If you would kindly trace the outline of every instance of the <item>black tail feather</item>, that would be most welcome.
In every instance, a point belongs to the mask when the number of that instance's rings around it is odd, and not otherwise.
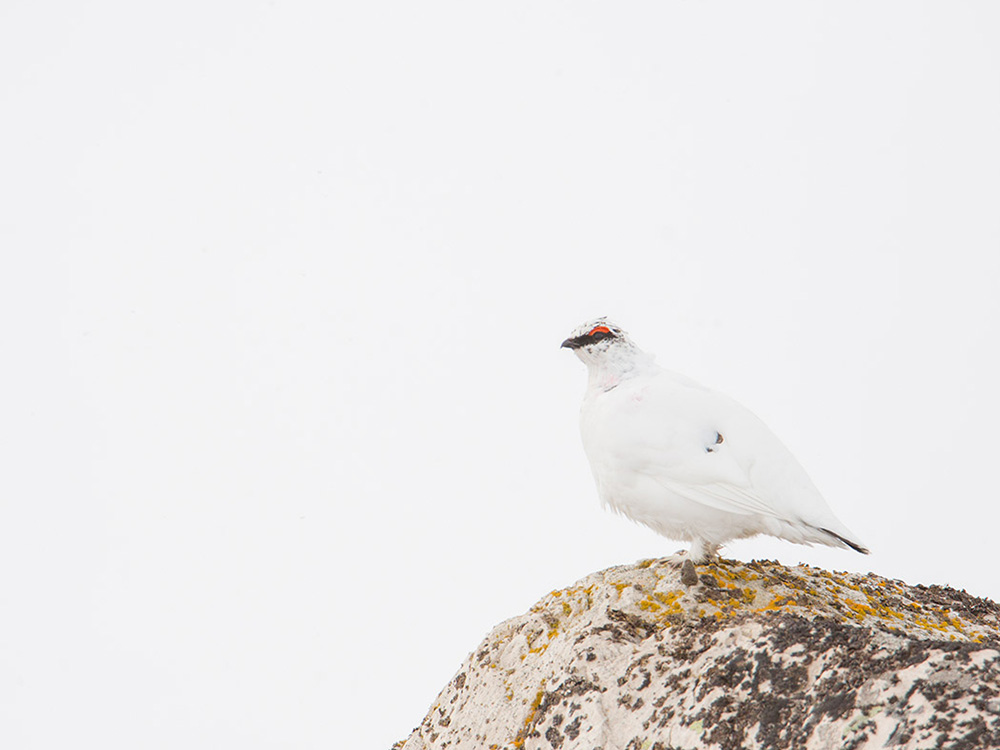
[[[869,550],[862,546],[826,528],[818,527],[818,530],[834,538],[856,551],[862,554],[869,554]]]

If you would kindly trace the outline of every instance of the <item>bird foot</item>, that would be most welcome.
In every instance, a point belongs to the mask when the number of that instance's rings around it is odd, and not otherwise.
[[[673,554],[656,560],[656,564],[661,565],[667,565],[674,568],[679,568],[683,566],[685,562],[689,560],[688,552],[684,549]]]
[[[714,562],[718,560],[719,545],[699,541],[693,543],[690,550],[681,550],[672,555],[660,559],[656,561],[659,564],[679,568],[689,561],[695,565],[705,564]]]

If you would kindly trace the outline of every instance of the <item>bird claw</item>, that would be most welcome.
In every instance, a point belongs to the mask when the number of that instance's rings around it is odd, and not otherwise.
[[[681,550],[672,555],[657,559],[656,562],[659,565],[667,565],[674,568],[679,568],[683,566],[685,562],[689,560],[688,553],[686,550]]]
[[[692,544],[691,550],[681,550],[672,555],[656,560],[658,564],[679,568],[690,562],[695,565],[707,564],[718,560],[719,545],[697,541]]]

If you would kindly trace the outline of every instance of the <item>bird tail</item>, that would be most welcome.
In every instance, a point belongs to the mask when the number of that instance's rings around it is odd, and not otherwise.
[[[861,544],[843,536],[829,529],[820,527],[814,527],[819,531],[830,536],[842,544],[862,554],[869,554],[870,550]]]

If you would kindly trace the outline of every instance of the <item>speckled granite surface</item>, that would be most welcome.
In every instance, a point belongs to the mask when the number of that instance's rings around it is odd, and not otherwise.
[[[874,576],[830,572],[805,566],[790,568],[775,563],[722,561],[685,571],[652,561],[607,569],[542,598],[528,613],[499,624],[466,660],[411,736],[396,746],[408,750],[502,748],[558,750],[641,750],[769,748],[1000,748],[1000,606],[949,588],[914,586]]]

